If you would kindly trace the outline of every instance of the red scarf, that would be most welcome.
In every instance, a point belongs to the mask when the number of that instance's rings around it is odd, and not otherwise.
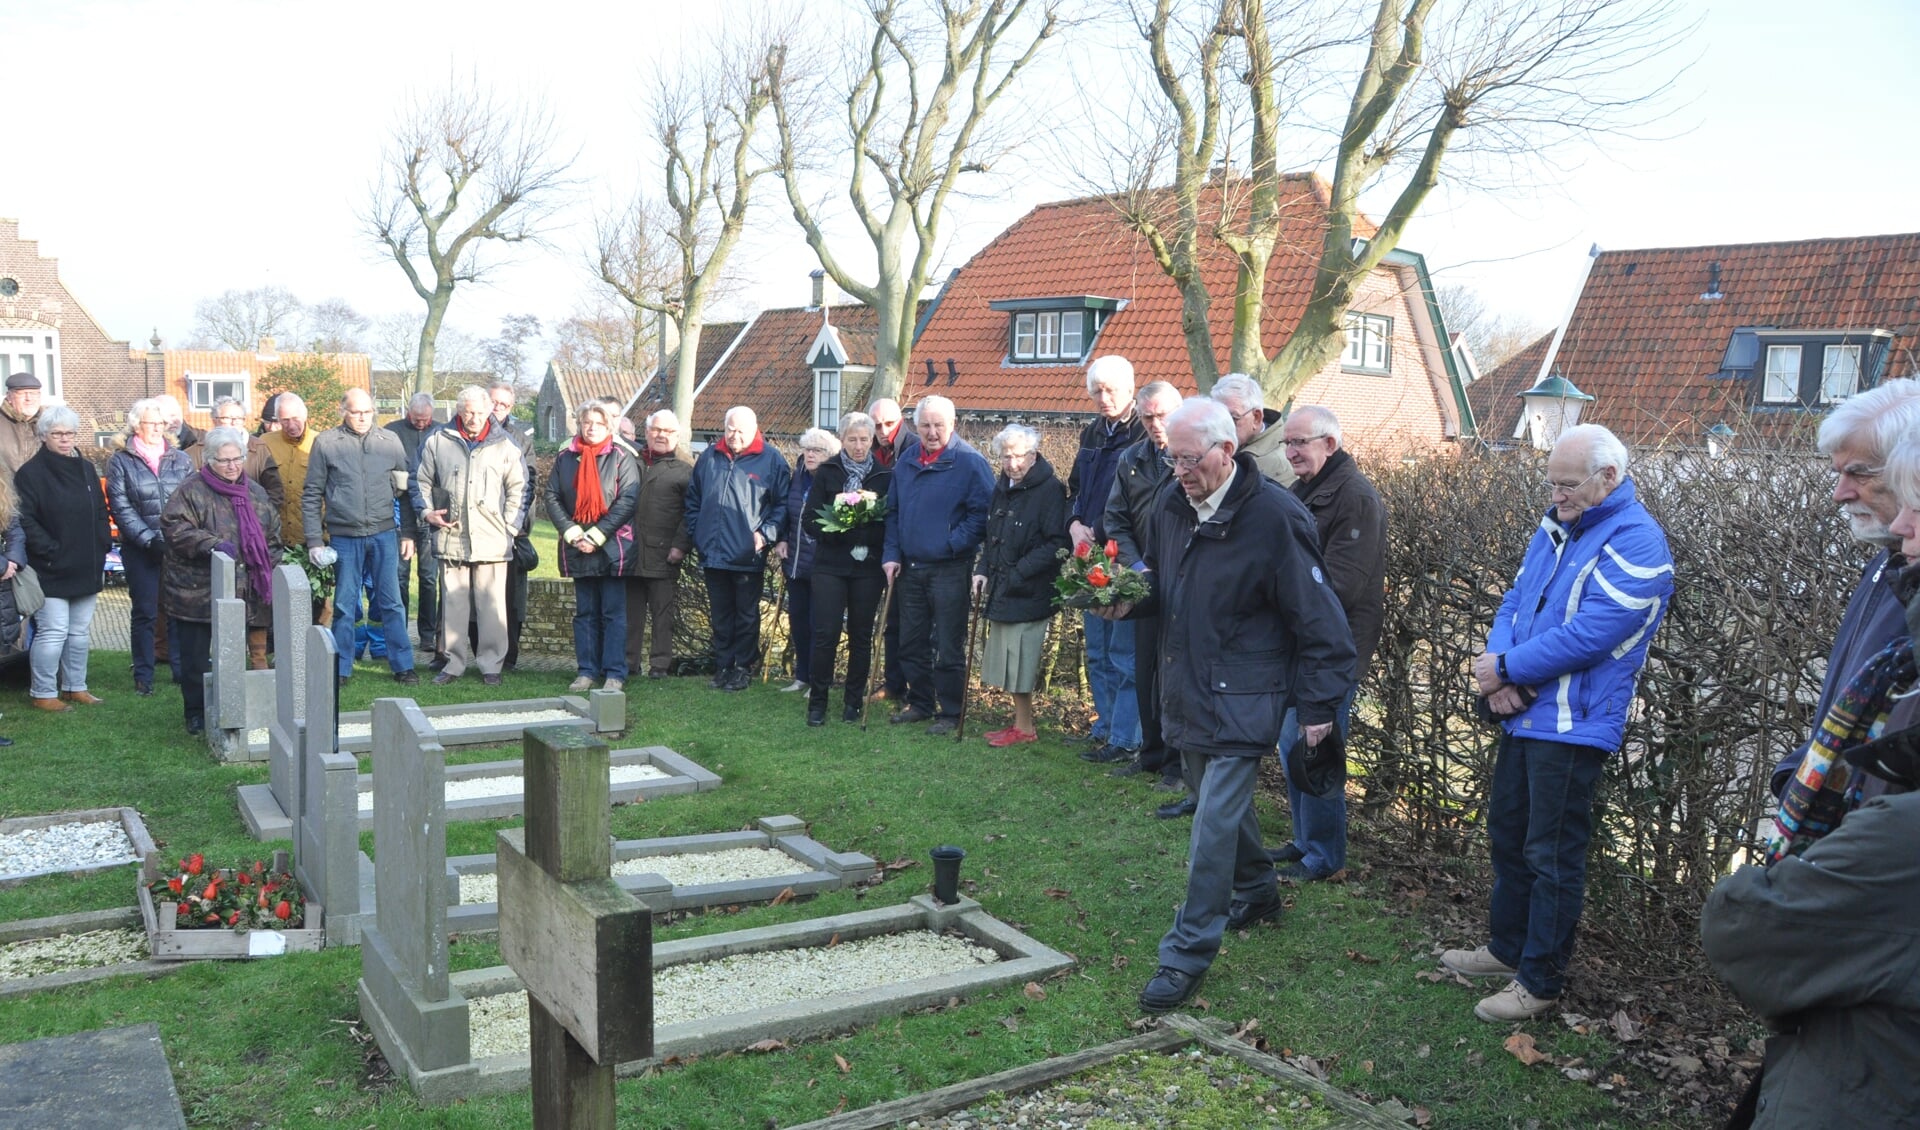
[[[463,422],[456,427],[460,435],[471,445],[476,445],[484,441],[490,433],[492,421],[490,416],[484,419],[480,431],[476,434],[469,434],[466,430]]]
[[[764,447],[762,434],[757,431],[748,446],[741,450],[736,451],[731,448],[723,436],[716,445],[722,453],[733,459],[737,459],[742,456],[760,453]]]
[[[610,438],[596,445],[591,445],[576,439],[575,444],[579,457],[579,462],[575,480],[576,501],[573,516],[576,522],[584,526],[593,525],[609,511],[603,494],[598,464],[599,457],[609,453],[613,442]]]
[[[931,451],[922,446],[918,451],[918,464],[923,467],[930,467],[937,462],[941,454],[945,451],[945,447]]]

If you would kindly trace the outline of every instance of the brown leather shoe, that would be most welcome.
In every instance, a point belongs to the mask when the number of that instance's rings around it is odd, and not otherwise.
[[[73,706],[59,698],[29,698],[30,705],[37,709],[49,712],[63,712],[71,710]]]
[[[86,705],[99,705],[104,704],[104,700],[91,694],[90,692],[82,690],[61,692],[60,698],[68,702]]]

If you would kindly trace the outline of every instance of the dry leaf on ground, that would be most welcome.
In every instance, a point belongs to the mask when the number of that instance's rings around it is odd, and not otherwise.
[[[1507,1038],[1503,1045],[1504,1049],[1524,1064],[1530,1066],[1552,1058],[1536,1048],[1534,1038],[1528,1033],[1515,1033]]]

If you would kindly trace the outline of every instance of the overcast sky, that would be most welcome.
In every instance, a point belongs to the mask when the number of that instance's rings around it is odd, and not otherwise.
[[[544,249],[522,253],[486,287],[457,294],[449,323],[487,337],[506,313],[536,313],[548,325],[571,312],[588,284],[584,263],[594,208],[627,196],[652,164],[642,117],[644,77],[660,58],[672,58],[714,13],[708,4],[547,1],[542,4],[339,0],[329,3],[0,0],[0,43],[6,44],[0,211],[59,261],[66,285],[112,335],[143,343],[155,327],[172,344],[189,334],[195,302],[229,288],[278,285],[309,301],[339,296],[372,317],[419,307],[396,265],[373,250],[356,222],[385,137],[408,90],[470,72],[508,96],[544,96],[559,123],[581,190]],[[1911,65],[1920,55],[1920,5],[1908,0],[1746,0],[1689,6],[1702,22],[1676,61],[1694,60],[1657,140],[1607,142],[1565,150],[1524,189],[1442,189],[1402,242],[1425,254],[1439,281],[1474,285],[1492,305],[1545,326],[1563,316],[1591,243],[1614,249],[1920,230],[1920,151],[1910,143],[1916,108]],[[1028,161],[983,197],[965,201],[949,225],[941,272],[963,261],[1035,203],[1083,193],[1089,181],[1066,168]],[[756,231],[738,261],[750,284],[732,303],[741,310],[804,303],[811,260],[773,183],[768,182]],[[1060,56],[1080,68],[1135,65],[1090,38]],[[1049,99],[1031,95],[1020,109],[1029,116]],[[1058,90],[1058,74],[1036,80],[1036,90]]]

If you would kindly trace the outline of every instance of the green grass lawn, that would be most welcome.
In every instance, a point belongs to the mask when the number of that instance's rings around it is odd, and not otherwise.
[[[1121,1038],[1139,1015],[1134,996],[1156,967],[1155,946],[1183,892],[1187,824],[1150,817],[1162,795],[1091,769],[1055,740],[1009,750],[923,737],[915,728],[805,727],[802,702],[757,683],[741,695],[722,695],[691,678],[631,684],[627,745],[666,744],[723,776],[720,789],[614,809],[614,834],[632,838],[738,829],[765,815],[795,813],[829,847],[918,862],[872,890],[691,917],[656,929],[663,940],[897,903],[927,888],[929,847],[954,842],[969,851],[962,876],[988,911],[1077,958],[1080,965],[1035,996],[1015,988],[775,1053],[704,1056],[619,1085],[622,1127],[757,1127],[792,1124]],[[1435,965],[1420,921],[1390,913],[1371,882],[1306,886],[1279,925],[1231,936],[1202,992],[1205,1013],[1237,1025],[1254,1020],[1272,1048],[1327,1063],[1333,1083],[1368,1098],[1428,1107],[1435,1127],[1628,1126],[1606,1096],[1543,1065],[1527,1068],[1501,1050],[1510,1028],[1475,1021],[1470,990],[1415,977]],[[0,1001],[0,1040],[11,1041],[149,1021],[159,1024],[190,1123],[210,1127],[492,1127],[529,1124],[529,1099],[522,1093],[425,1111],[402,1085],[368,1089],[355,994],[360,952],[346,948],[251,963],[203,963],[157,980],[122,979]],[[57,717],[29,711],[20,690],[3,692],[5,816],[131,804],[169,855],[198,850],[219,861],[258,858],[272,848],[247,839],[234,803],[236,786],[265,780],[265,767],[221,767],[183,732],[178,695],[166,684],[149,700],[133,696],[124,652],[95,654],[92,686],[108,703]],[[130,904],[133,871],[81,879],[45,878],[0,893],[0,921]],[[1606,1059],[1605,1045],[1551,1020],[1526,1026],[1544,1051]],[[448,855],[490,851],[499,822],[451,825]],[[364,663],[340,705],[356,710],[398,687]],[[508,674],[499,698],[559,693],[568,674]],[[456,968],[497,964],[499,953],[487,935],[455,940]],[[456,701],[479,690],[466,681],[454,688],[415,687],[421,703]],[[1284,815],[1262,806],[1269,832],[1284,830]],[[975,734],[1004,725],[1004,718],[975,718]],[[502,756],[499,749],[460,754],[456,761]]]

